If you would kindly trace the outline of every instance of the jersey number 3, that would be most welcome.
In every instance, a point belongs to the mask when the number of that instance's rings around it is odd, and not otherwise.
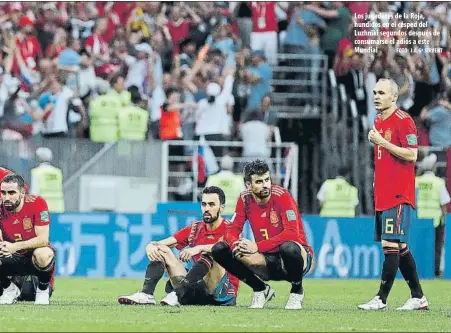
[[[260,233],[261,232],[264,239],[267,240],[269,239],[269,236],[268,231],[265,227],[264,229],[260,229]]]

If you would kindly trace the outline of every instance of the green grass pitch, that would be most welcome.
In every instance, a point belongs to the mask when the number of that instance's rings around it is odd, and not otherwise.
[[[56,283],[56,291],[48,307],[36,306],[32,303],[22,303],[0,306],[0,331],[114,331],[118,332],[133,331],[188,331],[192,332],[211,331],[273,331],[369,331],[376,332],[413,331],[432,332],[451,330],[451,282],[441,280],[423,281],[422,285],[430,303],[430,311],[402,312],[395,311],[396,307],[401,306],[410,294],[404,280],[396,280],[388,301],[389,307],[388,311],[368,312],[356,309],[357,304],[368,301],[378,289],[378,280],[305,280],[304,286],[306,294],[303,311],[287,311],[283,309],[289,292],[289,284],[284,282],[270,283],[276,289],[276,297],[263,310],[251,310],[247,308],[252,296],[251,289],[244,285],[240,287],[238,303],[237,307],[196,307],[192,306],[172,308],[159,306],[122,306],[117,303],[117,296],[130,293],[140,289],[142,282],[138,280],[122,279],[101,279],[57,278]],[[158,301],[163,297],[164,283],[160,282],[155,296]]]

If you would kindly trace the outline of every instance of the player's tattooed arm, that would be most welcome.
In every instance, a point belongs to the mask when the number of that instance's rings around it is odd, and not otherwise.
[[[157,246],[160,245],[167,246],[171,248],[175,247],[177,244],[178,243],[175,237],[172,236],[165,239],[158,241],[154,241],[150,243],[153,244]]]
[[[191,260],[191,258],[203,252],[210,253],[212,248],[214,244],[209,244],[211,245],[198,245],[191,248],[187,248],[182,251],[179,256],[179,257],[183,262],[187,262]]]
[[[199,249],[200,253],[203,252],[207,253],[211,253],[212,251],[212,247],[213,249],[214,244],[210,244],[206,245],[201,245],[195,246]]]
[[[165,239],[158,241],[153,241],[149,243],[146,247],[146,253],[148,257],[151,261],[155,261],[164,262],[164,256],[163,254],[166,250],[171,251],[167,248],[171,248],[176,246],[177,245],[177,241],[175,237],[172,236]]]
[[[247,239],[241,238],[240,240],[236,241],[233,245],[232,253],[239,258],[253,254],[258,252],[258,248],[257,243]]]

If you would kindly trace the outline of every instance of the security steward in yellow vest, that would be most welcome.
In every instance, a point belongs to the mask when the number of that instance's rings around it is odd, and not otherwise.
[[[226,198],[226,202],[223,215],[233,215],[235,211],[236,201],[237,203],[240,194],[245,188],[244,184],[244,180],[242,176],[237,174],[233,173],[233,169],[234,163],[232,157],[226,154],[221,160],[221,171],[215,174],[209,176],[207,180],[206,186],[216,186],[221,188],[224,192]]]
[[[53,166],[50,163],[53,158],[52,151],[48,148],[41,147],[36,150],[36,155],[40,163],[39,166],[31,170],[31,185],[29,193],[34,195],[38,195],[44,198],[47,203],[49,211],[53,213],[62,213],[65,211],[63,187],[63,175],[61,169]]]
[[[420,171],[425,171],[422,175],[416,177],[417,203],[417,214],[418,218],[433,219],[435,230],[435,265],[434,263],[435,276],[441,276],[440,267],[442,254],[444,243],[445,225],[444,218],[447,212],[446,206],[451,200],[450,196],[447,190],[445,181],[442,178],[435,176],[437,156],[434,154],[430,154],[423,159],[418,165]]]
[[[345,167],[341,167],[338,173],[339,175],[334,179],[327,179],[322,185],[317,195],[317,199],[320,201],[321,207],[320,216],[327,217],[355,217],[356,213],[356,208],[359,203],[358,196],[358,192],[357,188],[349,183],[346,178],[349,173],[349,169]]]
[[[148,131],[149,113],[148,111],[138,106],[142,102],[141,95],[138,88],[135,86],[131,86],[128,90],[131,95],[131,100],[132,104],[127,107],[122,109],[119,113],[119,139],[126,140],[145,140],[147,136]]]
[[[91,141],[103,143],[114,142],[118,140],[118,134],[119,130],[118,121],[119,113],[122,107],[122,103],[118,94],[108,94],[100,95],[90,101],[90,137]]]

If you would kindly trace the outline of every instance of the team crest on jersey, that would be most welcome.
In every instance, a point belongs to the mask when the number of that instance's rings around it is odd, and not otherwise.
[[[391,142],[392,133],[390,129],[389,129],[386,131],[384,136],[387,141]]]
[[[24,218],[23,221],[23,227],[25,230],[29,230],[33,228],[33,226],[31,218]]]
[[[273,210],[271,210],[270,215],[270,221],[273,226],[277,227],[279,223],[279,218],[277,212]]]

